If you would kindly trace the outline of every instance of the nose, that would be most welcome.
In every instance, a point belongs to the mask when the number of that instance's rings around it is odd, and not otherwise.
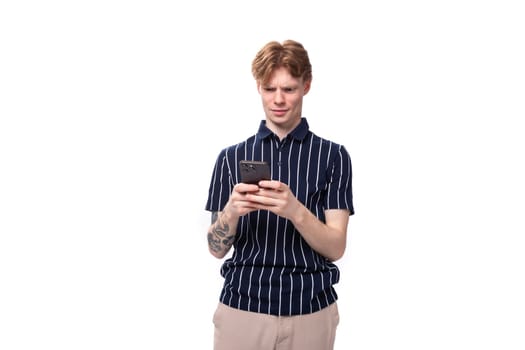
[[[280,90],[277,90],[275,93],[274,99],[274,103],[278,105],[280,105],[284,103],[284,99],[283,94]]]

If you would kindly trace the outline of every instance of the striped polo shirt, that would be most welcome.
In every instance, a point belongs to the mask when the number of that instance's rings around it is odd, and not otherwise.
[[[225,280],[220,296],[220,301],[228,306],[247,311],[276,315],[295,315],[315,312],[337,301],[337,295],[333,285],[339,281],[339,268],[311,248],[289,220],[264,210],[252,212],[240,218],[231,257],[225,260],[220,271]],[[343,146],[322,138],[311,132],[306,119],[302,118],[300,124],[282,141],[267,127],[265,120],[261,121],[258,132],[245,141],[223,149],[216,160],[210,184],[206,210],[213,212],[222,210],[227,202],[234,185],[240,182],[239,160],[263,160],[270,163],[272,180],[278,180],[288,185],[296,197],[321,221],[325,221],[324,211],[328,209],[347,209],[353,214],[351,158]]]

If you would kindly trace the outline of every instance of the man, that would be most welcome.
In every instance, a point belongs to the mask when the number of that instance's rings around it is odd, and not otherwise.
[[[344,147],[314,134],[302,114],[303,98],[310,90],[312,81],[312,70],[307,51],[298,41],[286,40],[282,44],[274,41],[267,43],[257,54],[252,63],[252,71],[266,117],[260,123],[257,133],[241,143],[223,149],[218,156],[213,170],[206,209],[212,212],[212,223],[208,231],[208,245],[210,254],[221,259],[234,247],[231,257],[225,260],[221,269],[224,283],[213,319],[215,325],[214,350],[301,349],[329,350],[333,348],[339,317],[336,301],[338,297],[333,286],[339,281],[339,268],[333,263],[342,257],[345,251],[349,216],[354,214],[352,194],[352,170],[350,156]],[[267,161],[271,168],[271,180],[262,180],[255,184],[241,183],[239,160]]]

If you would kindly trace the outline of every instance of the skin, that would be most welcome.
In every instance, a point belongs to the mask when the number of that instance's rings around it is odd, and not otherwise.
[[[258,185],[240,183],[234,186],[232,193],[222,212],[216,212],[212,214],[212,223],[208,230],[208,245],[210,253],[217,258],[223,258],[229,251],[234,241],[239,218],[255,210],[268,210],[291,221],[297,230],[311,247],[330,261],[336,261],[342,257],[346,248],[347,230],[349,219],[349,211],[337,209],[325,210],[325,224],[316,218],[293,194],[287,185],[281,182],[273,180],[271,181],[260,181]],[[277,68],[266,84],[257,83],[257,89],[260,95],[266,118],[266,126],[282,139],[301,122],[303,97],[310,91],[311,82],[292,77],[285,68]]]

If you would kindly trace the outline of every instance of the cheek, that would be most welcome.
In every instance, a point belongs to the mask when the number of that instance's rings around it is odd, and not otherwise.
[[[269,105],[272,103],[272,99],[271,96],[265,95],[261,95],[261,100],[264,106],[265,105]]]
[[[299,107],[300,105],[301,99],[296,97],[293,97],[289,99],[288,100],[289,105],[293,106],[295,109],[295,107]]]

